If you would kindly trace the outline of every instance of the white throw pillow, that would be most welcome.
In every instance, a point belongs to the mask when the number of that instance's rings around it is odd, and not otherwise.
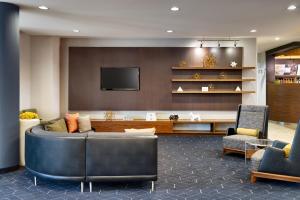
[[[130,129],[125,129],[125,133],[145,133],[153,135],[155,134],[156,130],[155,128],[151,128],[137,129],[132,128]]]

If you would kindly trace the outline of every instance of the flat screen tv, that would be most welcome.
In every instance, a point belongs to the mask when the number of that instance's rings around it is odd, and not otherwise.
[[[101,90],[112,90],[123,91],[121,90],[128,91],[136,91],[140,89],[140,78],[139,67],[101,67],[100,73],[101,79]]]

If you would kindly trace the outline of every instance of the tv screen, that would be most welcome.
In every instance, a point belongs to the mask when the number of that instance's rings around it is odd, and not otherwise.
[[[139,68],[137,67],[101,67],[101,90],[139,90],[140,86],[139,85]]]

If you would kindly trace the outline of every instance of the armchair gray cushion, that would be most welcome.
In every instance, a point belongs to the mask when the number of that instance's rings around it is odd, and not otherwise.
[[[250,139],[254,139],[257,137],[249,136],[245,137],[236,133],[237,128],[259,129],[259,134],[258,138],[263,139],[267,139],[268,123],[268,106],[246,105],[239,105],[238,108],[236,123],[235,128],[229,128],[227,131],[227,136],[223,137],[223,145],[224,149],[228,149],[240,151],[244,151],[245,147],[245,142]]]
[[[293,141],[292,146],[289,157],[287,158],[286,158],[284,153],[283,148],[287,143],[277,141],[275,142],[274,143],[272,147],[268,147],[265,152],[260,165],[258,169],[258,171],[263,172],[284,175],[295,176],[299,177],[300,175],[300,121],[299,121]]]
[[[235,149],[244,151],[245,147],[245,142],[254,139],[256,139],[256,137],[252,136],[243,135],[239,135],[235,134],[237,135],[225,136],[223,139],[223,146],[226,147],[230,147],[230,149]]]

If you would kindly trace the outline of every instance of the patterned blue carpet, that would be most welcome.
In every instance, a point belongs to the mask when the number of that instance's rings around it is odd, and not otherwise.
[[[260,180],[255,184],[251,184],[249,180],[249,172],[244,163],[243,157],[229,155],[222,157],[222,137],[187,137],[159,136],[159,161],[158,165],[159,173],[159,178],[156,184],[156,192],[150,192],[151,183],[113,184],[94,184],[93,193],[89,193],[87,183],[84,193],[80,193],[80,183],[56,182],[52,182],[38,179],[38,187],[33,186],[32,177],[26,170],[21,170],[14,172],[0,175],[0,199],[22,199],[27,200],[38,199],[42,200],[85,199],[103,199],[116,200],[120,199],[124,200],[129,199],[164,199],[168,200],[209,199],[211,200],[216,199],[224,200],[231,199],[263,199],[267,200],[272,199],[300,199],[300,184],[282,182],[274,181]]]

